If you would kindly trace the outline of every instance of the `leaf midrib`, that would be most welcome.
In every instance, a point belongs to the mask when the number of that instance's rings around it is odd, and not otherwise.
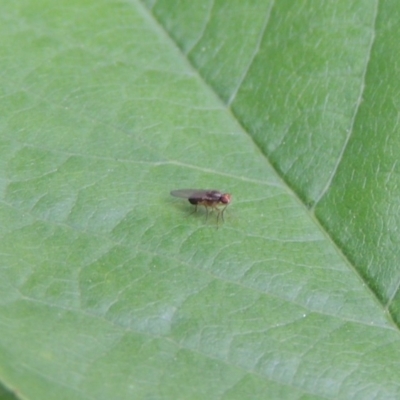
[[[376,4],[372,27],[373,32],[366,56],[365,62],[365,66],[361,81],[359,93],[347,135],[334,168],[319,196],[315,199],[311,207],[306,204],[299,195],[269,159],[262,147],[256,142],[250,132],[247,131],[242,122],[238,117],[236,113],[232,110],[231,105],[256,57],[257,51],[254,52],[236,89],[235,89],[226,103],[212,85],[206,81],[200,70],[195,67],[188,56],[194,47],[194,45],[186,54],[165,28],[154,13],[143,4],[143,0],[138,1],[144,13],[148,15],[173,45],[180,53],[190,67],[203,83],[215,96],[225,109],[231,113],[232,117],[237,123],[259,151],[264,156],[265,160],[288,191],[309,216],[313,220],[314,224],[327,239],[327,240],[336,250],[345,263],[366,286],[374,299],[379,305],[383,312],[388,318],[397,331],[400,330],[400,326],[396,324],[390,311],[387,305],[383,304],[380,300],[379,296],[372,290],[372,288],[359,272],[357,268],[344,253],[344,249],[338,245],[330,232],[322,226],[322,221],[315,215],[315,209],[328,191],[335,177],[347,148],[354,129],[361,105],[366,84],[366,80],[372,52],[376,36],[376,23],[378,15],[379,1]],[[259,38],[256,45],[260,45],[264,37],[265,33],[275,1],[273,1]]]

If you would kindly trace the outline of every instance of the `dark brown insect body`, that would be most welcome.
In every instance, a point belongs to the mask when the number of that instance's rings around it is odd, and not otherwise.
[[[211,190],[189,189],[181,189],[177,190],[171,191],[171,195],[177,197],[188,199],[191,204],[195,205],[195,212],[198,205],[204,206],[208,217],[208,209],[210,208],[217,211],[217,224],[220,216],[223,221],[223,214],[226,208],[231,201],[231,194],[227,193],[223,193],[217,190]],[[218,207],[222,206],[222,208]]]

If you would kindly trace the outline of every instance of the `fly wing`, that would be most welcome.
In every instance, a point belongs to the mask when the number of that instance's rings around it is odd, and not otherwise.
[[[183,198],[187,199],[191,198],[192,199],[199,199],[199,200],[203,199],[207,192],[206,190],[194,189],[180,189],[178,190],[174,190],[170,192],[171,195],[175,197]]]
[[[179,190],[170,191],[172,196],[179,197],[192,200],[201,201],[207,201],[216,202],[220,201],[222,194],[220,191],[214,190],[189,189],[181,189]]]

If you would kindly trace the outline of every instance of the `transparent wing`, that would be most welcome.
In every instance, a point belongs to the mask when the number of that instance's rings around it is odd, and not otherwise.
[[[206,196],[209,191],[208,190],[194,189],[181,189],[177,190],[174,190],[170,192],[171,195],[175,197],[183,198],[187,199],[192,198],[198,199],[202,199]]]

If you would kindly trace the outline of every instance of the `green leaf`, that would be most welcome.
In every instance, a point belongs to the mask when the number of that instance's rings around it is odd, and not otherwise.
[[[23,399],[330,399],[398,399],[399,395],[400,320],[398,246],[399,241],[398,94],[398,24],[400,8],[396,3],[278,1],[189,1],[167,0],[135,2],[21,0],[3,5],[0,26],[1,116],[0,177],[0,261],[0,378],[4,386]],[[215,212],[206,219],[204,209],[192,215],[189,202],[169,196],[170,190],[182,188],[214,188],[232,193],[233,201],[225,213],[225,222],[218,225]]]
[[[0,399],[3,400],[16,400],[17,398],[14,394],[8,391],[2,386],[0,384]]]

